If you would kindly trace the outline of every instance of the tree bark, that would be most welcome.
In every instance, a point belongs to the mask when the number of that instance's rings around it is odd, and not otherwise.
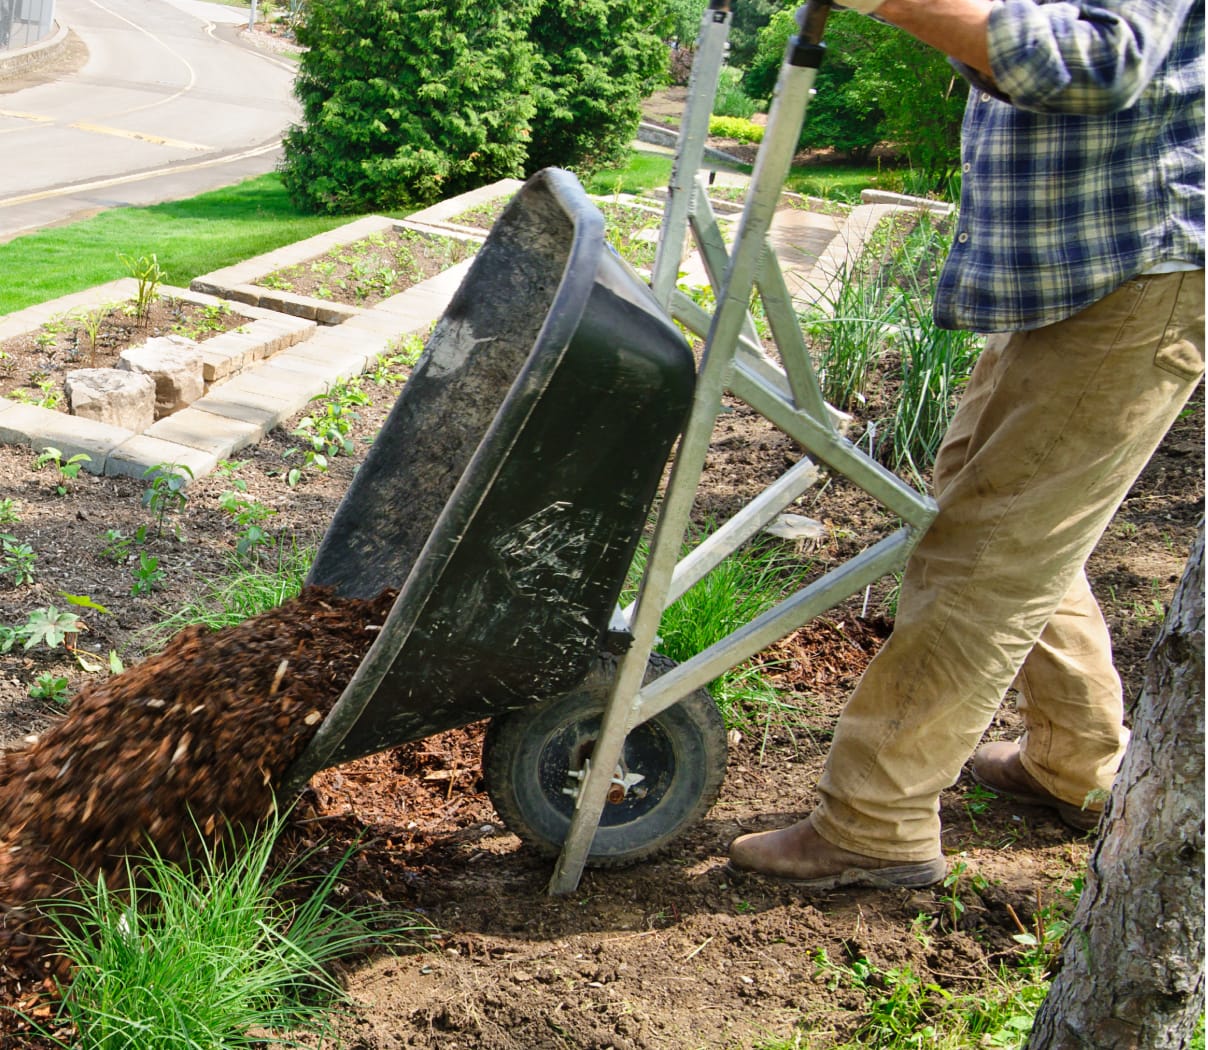
[[[1205,788],[1204,721],[1204,520],[1149,663],[1132,739],[1106,808],[1100,838],[1092,854],[1085,887],[1064,944],[1061,967],[1035,1020],[1027,1050],[1170,1050],[1187,1047],[1204,1002],[1204,810]]]

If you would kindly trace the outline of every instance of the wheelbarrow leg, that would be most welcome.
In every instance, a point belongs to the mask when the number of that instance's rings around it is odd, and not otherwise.
[[[680,130],[651,280],[651,287],[656,299],[664,309],[668,309],[678,276],[697,175],[704,153],[712,104],[717,92],[732,17],[730,0],[711,0],[703,14],[689,81],[688,100]]]
[[[673,467],[642,580],[630,630],[635,640],[621,661],[593,752],[590,771],[580,784],[575,811],[548,889],[552,895],[568,895],[577,888],[605,805],[607,792],[636,709],[635,702],[667,599],[737,342],[746,322],[749,297],[759,270],[765,242],[779,196],[790,167],[822,52],[820,37],[831,4],[812,1],[805,21],[808,31],[790,41],[781,71],[765,137],[756,162],[750,190],[702,358],[693,407]]]

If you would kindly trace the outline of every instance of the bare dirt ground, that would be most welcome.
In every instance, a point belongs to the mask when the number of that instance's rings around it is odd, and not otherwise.
[[[629,870],[588,871],[574,895],[554,899],[545,893],[552,866],[502,825],[484,791],[479,764],[482,726],[474,724],[326,771],[309,785],[281,847],[282,855],[316,846],[318,862],[360,844],[347,870],[347,900],[420,913],[435,931],[422,950],[365,959],[343,974],[351,1002],[342,1037],[350,1050],[393,1050],[405,1047],[490,1050],[748,1048],[799,1034],[802,1046],[831,1046],[867,1018],[868,992],[828,979],[818,962],[866,959],[880,970],[904,965],[950,992],[976,988],[1017,952],[1015,913],[1026,925],[1039,907],[1062,901],[1086,860],[1089,843],[1038,809],[982,798],[965,778],[942,796],[945,853],[962,873],[954,886],[922,891],[842,892],[816,897],[759,879],[733,879],[724,868],[726,845],[740,831],[778,826],[808,812],[833,725],[849,690],[890,627],[892,579],[807,625],[767,655],[784,708],[755,715],[732,732],[727,776],[717,805],[674,848]],[[285,476],[299,460],[295,418],[240,455],[241,465],[192,483],[185,505],[159,523],[143,502],[148,482],[34,470],[31,450],[0,445],[0,497],[15,501],[2,531],[35,552],[32,582],[0,574],[0,625],[15,627],[51,604],[83,617],[80,651],[16,644],[0,657],[0,743],[20,753],[25,738],[61,722],[64,703],[28,695],[39,676],[63,677],[69,696],[104,680],[110,651],[132,666],[166,643],[165,622],[186,603],[209,596],[236,559],[240,530],[222,503],[228,491],[273,510],[262,525],[285,551],[317,542],[400,387],[384,378],[362,384],[369,403],[358,406],[353,455],[333,457],[326,473],[308,470],[292,489]],[[1107,615],[1130,703],[1138,698],[1145,656],[1183,567],[1203,506],[1204,412],[1201,390],[1131,491],[1087,568]],[[694,517],[722,519],[801,456],[794,444],[741,405],[719,419]],[[825,524],[826,537],[801,553],[820,572],[848,558],[896,525],[846,482],[834,477],[791,508]],[[141,555],[154,557],[163,575],[149,592],[132,594]],[[1008,701],[990,735],[1010,736],[1019,724]],[[37,986],[9,984],[9,1000],[29,1004]],[[26,1034],[9,1034],[0,1045],[42,1048]],[[248,759],[215,759],[234,776],[247,772]],[[255,732],[266,754],[277,748],[263,727]],[[70,605],[69,594],[102,606]]]

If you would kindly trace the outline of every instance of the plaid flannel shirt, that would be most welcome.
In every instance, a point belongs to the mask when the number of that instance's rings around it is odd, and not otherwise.
[[[962,67],[972,84],[962,132],[962,194],[957,230],[937,288],[934,315],[939,326],[987,332],[1031,329],[1059,321],[1098,301],[1125,281],[1162,263],[1204,266],[1204,0],[1099,0],[1095,3],[1036,0],[1004,0],[993,7],[988,30],[993,83]]]

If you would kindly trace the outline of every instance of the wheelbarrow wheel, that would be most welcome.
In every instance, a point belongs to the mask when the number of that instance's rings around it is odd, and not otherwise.
[[[586,863],[593,867],[617,867],[634,863],[666,847],[702,817],[718,796],[726,768],[726,727],[711,695],[703,687],[633,730],[627,736],[618,772],[622,775],[605,808]],[[484,741],[483,766],[487,789],[499,816],[523,841],[548,856],[559,853],[574,811],[575,773],[591,755],[617,662],[604,656],[577,690],[492,719]],[[674,662],[656,654],[649,659],[646,682],[674,667]]]

